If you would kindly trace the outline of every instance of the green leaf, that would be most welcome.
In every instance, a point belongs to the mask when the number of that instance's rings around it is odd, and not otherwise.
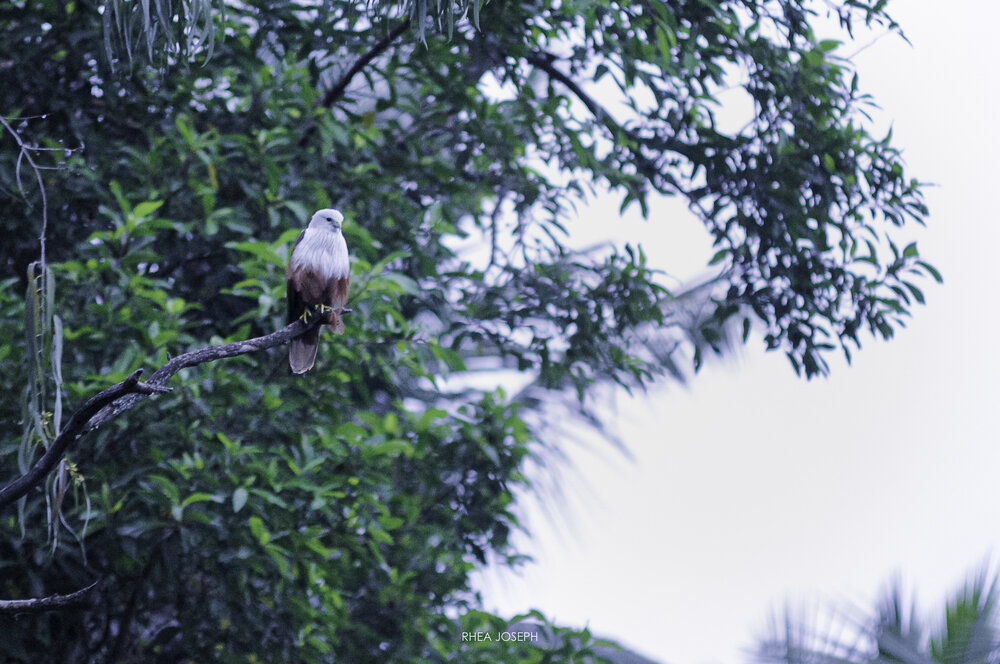
[[[414,452],[412,444],[408,441],[404,439],[394,438],[373,446],[373,450],[380,454],[393,456],[402,455],[408,458],[412,457]]]
[[[269,243],[259,242],[231,242],[226,245],[227,247],[256,256],[269,264],[280,265],[284,263],[284,258],[278,255],[274,248]]]
[[[438,408],[430,408],[421,414],[415,425],[415,428],[418,432],[427,430],[433,421],[446,417],[448,414],[446,410]]]
[[[924,261],[918,261],[917,264],[921,267],[938,283],[943,283],[943,278],[939,271],[930,264]]]
[[[220,442],[222,442],[228,453],[232,455],[238,454],[240,446],[240,442],[231,440],[224,432],[217,432],[216,436]]]
[[[420,288],[416,281],[405,275],[398,273],[383,273],[382,278],[397,285],[402,292],[411,295],[420,295]]]
[[[175,483],[163,476],[154,474],[149,476],[149,480],[158,486],[159,486],[163,494],[168,497],[171,503],[178,504],[180,503],[180,492]]]
[[[917,302],[921,304],[925,304],[925,297],[922,291],[918,287],[911,283],[907,282],[903,282],[905,287],[910,291]]]
[[[282,576],[286,578],[293,578],[292,568],[289,562],[289,553],[284,549],[273,544],[269,544],[262,542],[267,553],[277,565]]]
[[[360,440],[368,435],[368,430],[354,422],[346,422],[337,426],[336,435],[339,437],[354,441]]]
[[[406,522],[401,518],[389,515],[383,515],[378,518],[380,523],[387,531],[396,529],[402,526]]]
[[[272,247],[277,248],[294,242],[303,231],[300,229],[288,229],[281,234],[276,241],[272,243]]]
[[[246,504],[249,495],[247,490],[243,487],[239,487],[232,493],[232,508],[234,513],[238,513]]]
[[[376,275],[381,274],[386,267],[392,262],[406,258],[410,256],[410,252],[405,250],[398,250],[388,254],[376,263],[370,270],[371,274]]]
[[[255,536],[262,546],[267,546],[271,538],[270,534],[266,528],[261,518],[257,516],[251,516],[248,521],[252,534]]]
[[[195,492],[185,498],[181,504],[182,508],[194,503],[211,501],[212,502],[221,502],[220,498],[214,495],[203,492]]]
[[[726,260],[728,256],[732,253],[732,250],[728,248],[724,248],[717,251],[713,256],[708,263],[708,265],[715,265]]]
[[[669,35],[661,26],[657,26],[655,31],[658,47],[662,60],[666,63],[670,63],[672,59],[672,55],[671,51],[672,47],[675,43],[673,40],[674,38],[672,34]]]
[[[151,214],[160,208],[163,204],[162,199],[157,201],[147,201],[139,203],[133,210],[133,215],[137,218],[143,218]]]

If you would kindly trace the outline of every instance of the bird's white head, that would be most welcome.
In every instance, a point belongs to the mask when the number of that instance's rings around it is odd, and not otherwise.
[[[331,231],[340,231],[344,218],[342,214],[337,210],[333,209],[320,209],[312,217],[309,224],[309,228],[318,228]]]

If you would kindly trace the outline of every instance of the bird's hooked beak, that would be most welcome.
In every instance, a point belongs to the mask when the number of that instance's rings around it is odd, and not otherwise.
[[[338,211],[334,210],[330,210],[328,213],[327,219],[334,230],[342,230],[343,221],[344,219],[342,214]]]
[[[332,209],[323,209],[316,212],[310,220],[309,225],[314,228],[323,228],[324,222],[331,231],[337,231],[342,228],[343,216],[339,211]]]

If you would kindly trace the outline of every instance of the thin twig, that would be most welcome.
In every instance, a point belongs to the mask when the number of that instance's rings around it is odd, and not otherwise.
[[[491,236],[490,257],[487,269],[493,267],[496,263],[498,248],[499,220],[500,220],[501,209],[508,192],[506,188],[502,188],[498,195],[493,209],[490,216],[491,230]]]
[[[44,597],[19,600],[0,600],[0,613],[20,613],[39,612],[58,609],[80,603],[85,600],[88,595],[98,587],[99,580],[84,588],[66,595],[53,595]]]
[[[47,210],[47,198],[46,191],[39,166],[35,162],[31,155],[31,150],[40,150],[41,148],[26,145],[18,134],[2,115],[0,118],[0,122],[12,136],[20,148],[20,153],[18,159],[18,166],[22,157],[27,160],[34,173],[39,189],[42,202],[42,221],[40,237],[40,263],[42,267],[43,288],[45,278],[46,256]],[[18,167],[17,177],[17,183],[23,197],[27,200],[21,185]]]

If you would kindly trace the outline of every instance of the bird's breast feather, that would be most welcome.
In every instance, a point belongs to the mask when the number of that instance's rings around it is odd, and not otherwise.
[[[290,270],[314,270],[322,274],[325,279],[341,279],[348,278],[350,274],[349,254],[343,234],[313,229],[306,229],[293,251],[289,266]]]

